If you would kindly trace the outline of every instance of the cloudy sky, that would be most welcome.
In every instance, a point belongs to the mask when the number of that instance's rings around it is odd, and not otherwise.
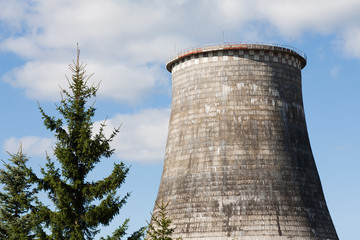
[[[111,231],[120,219],[130,216],[132,228],[145,225],[152,209],[160,180],[171,104],[171,77],[165,68],[165,61],[180,50],[205,44],[215,44],[223,42],[263,42],[290,45],[300,49],[307,54],[308,64],[303,71],[303,95],[309,135],[328,205],[340,239],[349,240],[358,238],[358,224],[360,189],[359,127],[360,117],[360,0],[354,0],[184,0],[80,0],[74,1],[24,0],[0,0],[0,159],[8,159],[6,151],[15,152],[22,141],[24,151],[31,158],[30,162],[35,170],[44,164],[45,151],[50,152],[54,142],[53,135],[44,128],[38,108],[38,102],[48,114],[56,115],[55,105],[60,100],[59,87],[67,87],[65,75],[70,76],[68,66],[76,56],[76,42],[80,47],[82,60],[87,63],[87,72],[95,75],[90,79],[96,83],[102,81],[95,105],[98,109],[95,119],[97,125],[106,118],[109,130],[122,124],[120,135],[114,140],[115,154],[113,159],[103,161],[92,177],[96,179],[111,171],[112,161],[124,160],[132,168],[123,191],[132,191],[132,197],[112,226],[102,229],[101,236]]]

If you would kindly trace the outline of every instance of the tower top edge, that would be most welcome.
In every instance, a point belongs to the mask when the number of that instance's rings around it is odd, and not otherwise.
[[[202,46],[194,47],[182,50],[178,52],[174,55],[170,57],[166,60],[166,67],[169,72],[173,71],[172,70],[172,66],[177,62],[187,57],[201,53],[205,53],[209,52],[231,50],[252,50],[265,51],[282,52],[287,53],[296,57],[300,59],[302,69],[306,66],[307,58],[306,54],[302,51],[294,47],[280,44],[266,43],[224,43],[222,44],[214,44]]]

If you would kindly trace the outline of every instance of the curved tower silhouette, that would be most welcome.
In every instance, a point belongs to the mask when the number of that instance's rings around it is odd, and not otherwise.
[[[169,203],[167,210],[176,228],[173,237],[202,240],[239,239],[245,240],[280,239],[304,240],[311,239],[338,239],[324,197],[309,141],[303,107],[301,83],[301,70],[306,64],[306,56],[301,51],[282,46],[259,44],[226,44],[188,50],[178,54],[167,63],[167,70],[172,73],[172,103],[163,173],[157,200]]]

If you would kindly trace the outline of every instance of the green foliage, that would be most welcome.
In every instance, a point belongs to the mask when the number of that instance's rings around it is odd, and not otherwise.
[[[0,169],[0,183],[3,184],[3,189],[0,195],[0,239],[17,240],[27,240],[34,239],[38,236],[43,236],[39,222],[36,213],[39,209],[41,207],[36,197],[36,192],[32,186],[31,175],[32,174],[31,169],[27,168],[26,164],[29,159],[22,152],[21,146],[16,154],[9,154],[11,158],[8,161],[8,163],[4,162],[4,169]]]
[[[41,211],[43,220],[52,232],[48,239],[63,240],[75,240],[92,239],[99,231],[99,225],[108,225],[128,199],[129,193],[122,197],[117,196],[117,191],[124,182],[129,170],[122,162],[114,164],[113,172],[107,177],[95,182],[87,180],[87,176],[101,159],[111,157],[115,149],[110,148],[110,143],[118,132],[116,128],[108,138],[104,134],[105,123],[101,125],[99,132],[93,135],[93,119],[96,109],[87,102],[95,96],[99,86],[88,85],[88,81],[91,76],[86,76],[84,64],[79,62],[79,48],[77,58],[70,67],[72,74],[71,80],[68,79],[69,85],[69,90],[62,90],[62,99],[57,110],[63,118],[50,117],[40,108],[46,128],[54,132],[57,141],[54,150],[54,155],[57,160],[57,166],[48,155],[46,167],[41,170],[43,178],[38,178],[39,189],[47,191],[49,197],[55,206],[55,210],[45,209]],[[127,221],[121,226],[119,231],[114,233],[113,237],[107,239],[120,239],[125,233]]]
[[[100,238],[100,240],[121,240],[126,234],[127,228],[128,230],[128,225],[129,219],[126,219],[124,223],[117,229],[113,232],[112,236],[108,236],[105,238]],[[144,227],[135,232],[129,237],[128,236],[128,240],[135,240],[142,239],[144,235],[146,228]]]
[[[148,228],[146,240],[172,240],[172,235],[175,230],[175,228],[171,228],[172,219],[168,216],[167,208],[169,204],[169,202],[168,201],[165,205],[162,198],[160,205],[158,202],[155,203],[158,209],[158,211],[156,214],[152,214],[151,222],[149,223],[148,224]],[[183,238],[179,237],[181,238],[176,238],[176,240],[180,240]]]

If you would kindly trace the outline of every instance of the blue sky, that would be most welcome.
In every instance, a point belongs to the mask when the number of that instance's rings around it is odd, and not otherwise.
[[[305,0],[301,1],[283,0],[200,0],[196,1],[184,0],[143,0],[133,1],[103,0],[54,1],[38,0],[0,0],[0,159],[8,159],[6,151],[15,152],[22,141],[24,151],[30,158],[30,164],[35,170],[44,165],[45,151],[50,153],[54,141],[52,133],[43,126],[37,100],[48,114],[56,115],[55,105],[60,99],[59,86],[67,87],[65,75],[70,76],[68,66],[76,56],[76,42],[80,45],[82,60],[88,64],[87,71],[94,74],[91,81],[102,82],[95,105],[98,109],[95,119],[97,125],[107,117],[108,131],[122,123],[121,132],[112,145],[116,150],[114,157],[101,163],[91,176],[95,179],[101,178],[111,171],[113,161],[124,160],[131,168],[129,176],[120,193],[131,191],[133,195],[110,227],[104,227],[99,237],[111,232],[124,217],[131,217],[131,230],[144,225],[150,216],[158,189],[162,168],[171,103],[171,77],[165,68],[165,60],[179,50],[204,44],[226,42],[266,42],[290,45],[300,49],[306,53],[308,58],[307,66],[303,70],[303,97],[309,136],[328,206],[340,239],[349,240],[358,238],[358,217],[360,213],[360,160],[359,148],[360,120],[360,0]]]

